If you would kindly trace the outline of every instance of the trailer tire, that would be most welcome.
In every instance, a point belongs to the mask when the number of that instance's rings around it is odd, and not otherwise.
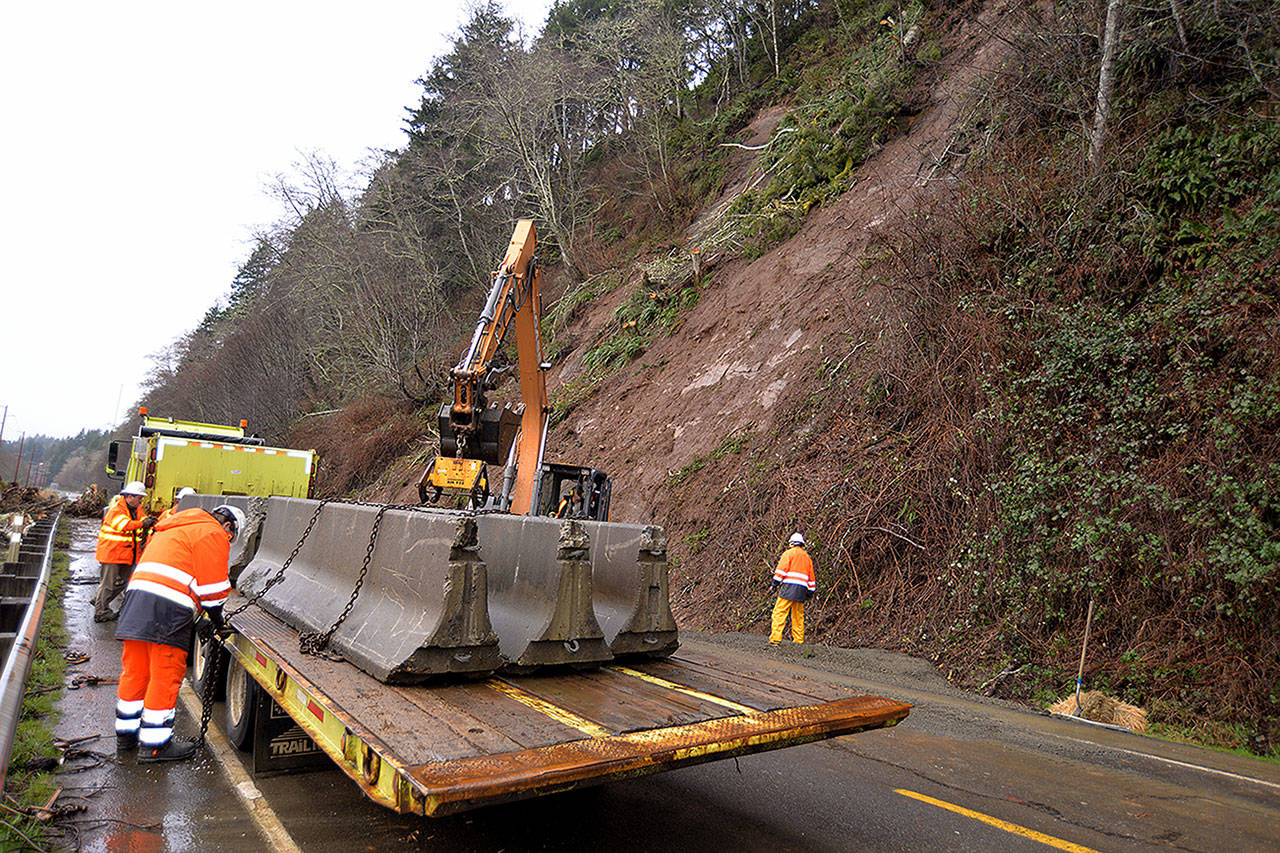
[[[225,681],[226,701],[226,733],[229,740],[238,750],[247,751],[252,748],[255,712],[258,686],[254,680],[237,660],[232,659],[227,668]]]
[[[218,677],[214,687],[213,701],[222,701],[224,697],[224,677],[230,658],[230,654],[217,643],[204,641],[197,635],[194,641],[189,676],[192,687],[198,698],[203,702],[205,695],[205,682],[212,673],[213,654],[218,654],[221,659],[218,669]]]

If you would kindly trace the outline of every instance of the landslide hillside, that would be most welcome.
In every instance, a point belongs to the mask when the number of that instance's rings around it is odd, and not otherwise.
[[[878,4],[852,1],[699,6],[649,3],[559,3],[531,45],[515,43],[497,5],[482,6],[428,76],[405,151],[392,153],[354,202],[318,186],[295,196],[302,214],[251,257],[230,295],[158,370],[149,406],[214,412],[249,399],[275,434],[323,452],[327,493],[406,502],[431,452],[434,411],[515,216],[535,215],[547,272],[545,335],[554,410],[548,457],[603,468],[614,477],[614,519],[663,524],[670,543],[673,606],[683,629],[764,631],[771,599],[768,576],[789,532],[803,530],[818,568],[820,594],[806,611],[813,641],[900,649],[929,658],[958,684],[1042,705],[1072,689],[1087,609],[1095,605],[1086,683],[1148,709],[1158,730],[1274,755],[1280,735],[1280,393],[1276,263],[1280,258],[1280,27],[1270,2]],[[547,108],[523,113],[491,68],[524,74]],[[251,386],[226,384],[230,354],[244,350],[266,363]],[[551,80],[531,76],[553,58],[575,58]],[[282,330],[308,329],[313,338],[281,346]],[[355,305],[322,301],[330,284]]]

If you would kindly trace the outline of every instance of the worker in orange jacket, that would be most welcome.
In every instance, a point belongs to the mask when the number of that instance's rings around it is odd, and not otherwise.
[[[141,508],[146,496],[146,489],[141,482],[133,481],[128,483],[110,503],[104,514],[97,541],[96,558],[101,563],[101,578],[98,590],[93,600],[95,622],[107,622],[118,617],[111,609],[110,604],[122,591],[134,566],[140,557],[147,532],[155,522],[154,518],[146,515]]]
[[[205,613],[215,627],[222,627],[222,608],[231,588],[228,576],[229,547],[244,526],[244,513],[236,507],[221,505],[213,510],[193,509],[180,511],[155,526],[155,534],[129,579],[115,637],[123,642],[122,665],[116,709],[117,748],[126,749],[139,746],[139,763],[181,760],[191,757],[197,747],[194,741],[173,739],[176,703],[198,617]]]
[[[796,643],[804,643],[804,602],[810,598],[816,589],[816,580],[812,562],[804,547],[805,543],[803,535],[797,531],[789,538],[789,547],[782,555],[773,574],[773,585],[778,595],[772,613],[770,644],[780,644],[787,618],[791,620],[792,639]]]

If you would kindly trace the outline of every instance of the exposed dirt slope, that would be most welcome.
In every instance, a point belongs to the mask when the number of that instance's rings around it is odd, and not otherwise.
[[[951,142],[972,85],[1001,62],[1006,45],[992,35],[1008,11],[1004,3],[987,3],[978,16],[964,15],[949,35],[939,80],[907,133],[889,142],[854,173],[849,189],[837,201],[810,214],[794,237],[754,261],[728,260],[713,270],[710,284],[675,335],[656,340],[643,355],[606,382],[594,396],[577,407],[552,433],[547,457],[601,467],[615,476],[613,516],[618,520],[662,523],[662,490],[673,474],[739,430],[772,431],[782,404],[808,394],[807,381],[834,341],[874,340],[888,330],[887,297],[863,271],[877,250],[877,236],[898,230],[936,183],[946,179]],[[757,179],[756,152],[738,149],[729,167],[728,191],[707,210],[725,205]],[[588,311],[570,335],[579,342],[590,341],[609,322],[624,293],[613,293]],[[746,145],[763,145],[785,110],[776,106],[758,114]],[[585,343],[552,370],[550,388],[579,374]],[[705,216],[695,220],[683,237],[692,249]]]

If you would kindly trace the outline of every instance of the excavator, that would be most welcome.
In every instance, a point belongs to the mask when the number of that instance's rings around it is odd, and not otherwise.
[[[489,293],[467,350],[450,373],[454,399],[441,405],[438,415],[440,453],[418,483],[419,498],[424,505],[468,505],[474,509],[491,509],[517,514],[608,521],[611,483],[607,473],[593,468],[543,461],[550,411],[545,377],[550,365],[544,359],[541,335],[541,271],[535,255],[536,230],[531,219],[518,220],[504,259],[493,274]],[[503,365],[506,341],[514,328],[520,403],[491,405],[489,396],[513,366]],[[495,496],[490,489],[487,465],[503,465],[501,489]]]

